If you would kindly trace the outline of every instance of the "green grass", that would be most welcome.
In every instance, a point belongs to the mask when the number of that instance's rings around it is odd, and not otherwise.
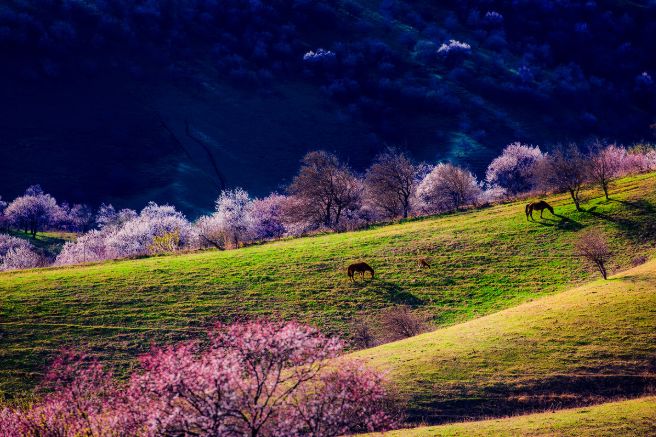
[[[632,400],[613,402],[591,407],[581,408],[500,419],[461,423],[438,426],[399,430],[384,434],[387,437],[479,436],[534,436],[611,437],[623,435],[628,436],[644,436],[656,434],[656,397],[648,397]]]
[[[346,334],[353,316],[374,313],[397,304],[408,304],[433,314],[437,326],[461,322],[513,306],[543,295],[552,294],[589,279],[595,273],[572,257],[572,245],[582,227],[597,226],[607,230],[612,246],[619,251],[611,269],[626,268],[635,256],[654,253],[650,239],[655,234],[652,205],[656,203],[656,173],[622,180],[614,189],[614,201],[606,202],[597,197],[586,205],[593,212],[576,212],[565,195],[550,198],[560,216],[527,223],[523,211],[523,202],[497,206],[480,210],[374,228],[360,232],[336,234],[278,242],[225,252],[211,251],[190,254],[104,263],[95,265],[6,273],[0,275],[0,392],[9,398],[23,395],[38,379],[46,362],[64,345],[82,348],[120,365],[129,363],[135,355],[148,349],[151,342],[172,341],[202,332],[213,320],[229,321],[239,317],[267,317],[298,320],[315,324],[328,333]],[[370,263],[378,271],[375,281],[353,285],[347,280],[344,269],[351,262],[361,259]],[[429,257],[434,267],[420,272],[415,263],[417,255]]]
[[[611,397],[643,394],[656,383],[656,259],[612,277],[608,281],[598,280],[571,290],[545,297],[478,319],[356,353],[355,357],[385,372],[402,399],[413,419],[433,422],[508,414],[515,412],[604,401]]]
[[[34,246],[45,254],[54,258],[61,250],[63,246],[67,241],[71,241],[75,239],[77,235],[71,232],[39,232],[36,237],[32,237],[31,234],[20,231],[13,231],[8,234],[27,240]]]

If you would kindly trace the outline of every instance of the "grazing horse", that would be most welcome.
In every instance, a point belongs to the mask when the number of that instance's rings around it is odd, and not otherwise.
[[[430,264],[428,262],[426,258],[418,258],[417,263],[418,261],[418,266],[421,268],[430,268]]]
[[[526,205],[525,210],[527,221],[529,218],[533,219],[533,211],[540,211],[540,218],[543,218],[543,213],[545,209],[550,210],[551,214],[555,216],[554,209],[545,201],[539,201],[537,202],[533,202]]]
[[[350,265],[347,269],[347,273],[351,281],[355,282],[354,275],[355,273],[359,273],[363,280],[365,272],[370,272],[372,280],[374,277],[374,269],[365,262],[361,262],[359,263],[355,263]]]

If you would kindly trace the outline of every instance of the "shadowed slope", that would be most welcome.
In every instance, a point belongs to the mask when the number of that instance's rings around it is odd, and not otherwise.
[[[656,397],[646,398],[608,403],[591,407],[492,420],[399,430],[384,434],[389,437],[475,436],[554,436],[592,436],[597,437],[626,435],[639,436],[653,435],[656,431]]]

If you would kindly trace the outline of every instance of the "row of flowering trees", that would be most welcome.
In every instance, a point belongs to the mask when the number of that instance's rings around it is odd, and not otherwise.
[[[357,362],[347,360],[338,366],[332,365],[344,347],[340,340],[326,337],[313,328],[293,323],[250,322],[216,327],[209,333],[209,345],[203,346],[197,342],[187,342],[154,349],[140,359],[140,366],[127,380],[119,381],[96,360],[76,353],[65,353],[55,361],[44,382],[45,396],[25,408],[0,408],[0,434],[7,437],[30,436],[277,436],[332,436],[389,429],[398,422],[389,413],[389,400],[381,375]]]
[[[467,169],[448,163],[433,165],[415,162],[404,152],[391,148],[378,155],[364,174],[360,175],[332,154],[324,151],[312,151],[303,158],[299,171],[283,195],[276,193],[256,200],[241,188],[222,191],[215,203],[214,212],[192,223],[172,206],[150,203],[140,212],[128,209],[116,210],[112,205],[102,205],[95,216],[87,206],[60,204],[37,186],[30,187],[24,195],[7,204],[0,201],[0,225],[34,235],[45,229],[71,230],[81,234],[76,240],[65,244],[54,264],[64,265],[211,247],[222,249],[236,248],[250,243],[327,230],[349,230],[361,228],[379,221],[452,211],[526,193],[554,191],[569,193],[578,210],[581,206],[580,190],[587,184],[596,183],[608,197],[611,182],[619,176],[656,169],[656,148],[640,146],[629,149],[614,145],[593,144],[585,153],[573,144],[544,154],[537,146],[512,143],[488,166],[484,181],[480,181]],[[0,245],[0,269],[36,267],[47,262],[27,244],[3,236],[5,243]]]

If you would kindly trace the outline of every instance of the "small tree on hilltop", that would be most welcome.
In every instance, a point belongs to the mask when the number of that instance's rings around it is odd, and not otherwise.
[[[626,149],[612,145],[604,147],[599,143],[595,143],[591,148],[588,157],[588,163],[587,167],[589,174],[589,178],[601,187],[607,200],[609,199],[609,187],[611,182],[619,176],[626,153]]]
[[[289,187],[289,193],[300,200],[290,212],[300,221],[311,222],[316,226],[325,226],[331,228],[337,228],[344,212],[349,209],[357,209],[360,200],[362,189],[362,184],[347,165],[341,164],[335,155],[322,151],[314,151],[306,154],[302,161],[301,169]]]
[[[577,210],[581,212],[581,201],[580,192],[588,178],[588,161],[579,150],[575,144],[572,144],[566,148],[558,148],[554,153],[550,155],[545,165],[539,167],[543,173],[540,178],[545,185],[549,188],[569,193],[574,203]]]
[[[409,158],[406,154],[393,148],[390,148],[376,157],[375,161],[367,171],[364,182],[366,198],[378,209],[383,211],[385,216],[407,218],[410,210],[410,203],[418,182],[418,168]]]
[[[606,237],[601,231],[595,230],[590,230],[582,233],[575,245],[575,249],[577,254],[585,259],[593,265],[597,267],[603,278],[607,280],[607,274],[606,265],[612,255],[608,246]]]

